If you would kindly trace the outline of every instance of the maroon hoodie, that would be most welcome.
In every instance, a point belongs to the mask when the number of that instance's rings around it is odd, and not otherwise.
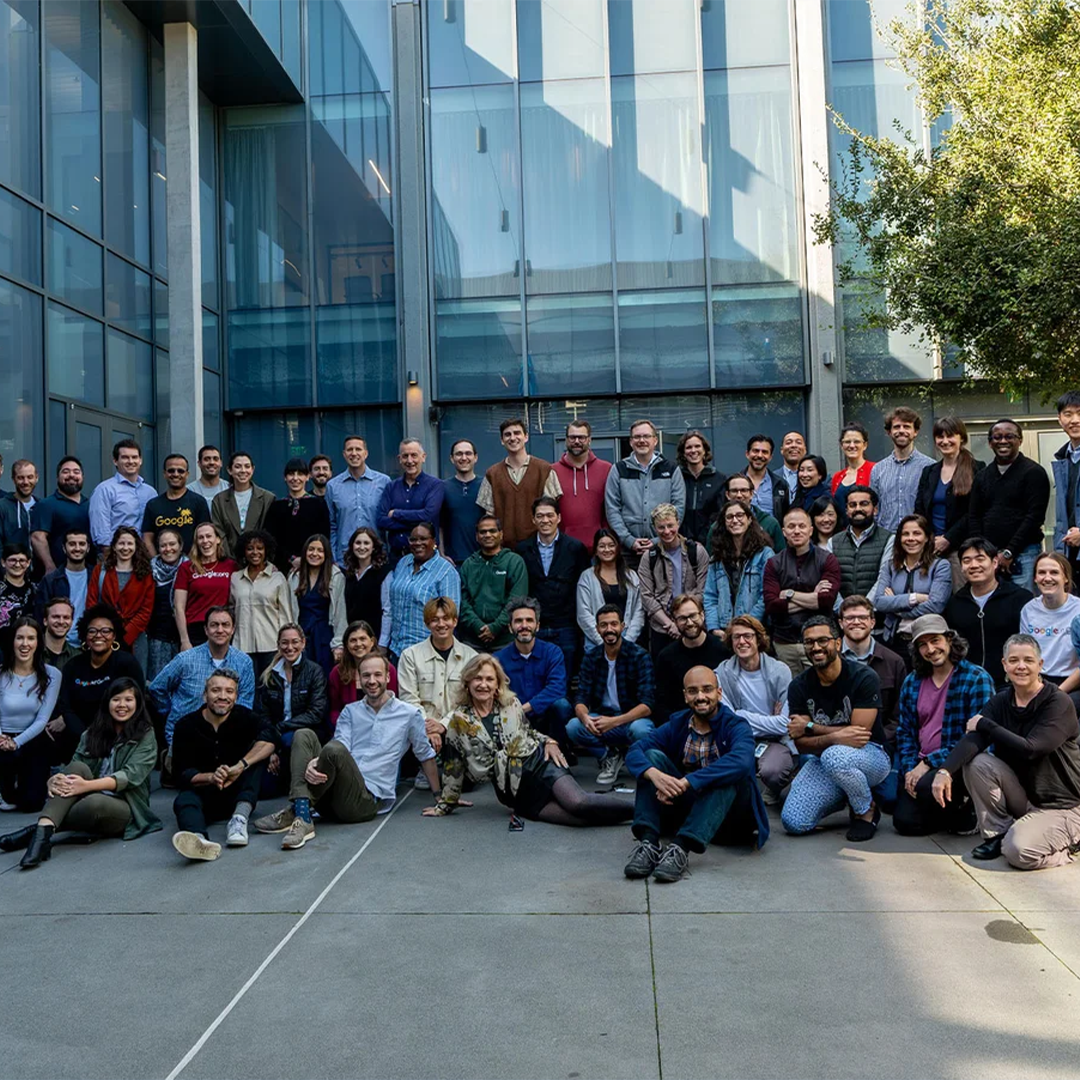
[[[559,530],[583,543],[591,555],[596,531],[607,526],[604,505],[605,484],[612,466],[609,462],[598,459],[591,450],[582,468],[575,468],[566,452],[553,466],[561,485],[563,494],[560,503],[561,523]]]

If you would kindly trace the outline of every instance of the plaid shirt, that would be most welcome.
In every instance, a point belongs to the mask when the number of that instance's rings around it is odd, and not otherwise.
[[[410,554],[404,556],[388,579],[392,627],[389,648],[398,657],[409,647],[426,640],[430,633],[423,620],[423,608],[428,600],[441,596],[450,597],[459,608],[461,603],[460,581],[458,570],[437,552],[413,574],[414,556]]]
[[[907,459],[898,460],[893,453],[875,464],[871,472],[870,486],[878,493],[880,501],[876,524],[887,531],[894,532],[904,516],[912,513],[923,468],[936,462],[916,449]]]
[[[982,710],[995,692],[993,681],[985,670],[967,660],[961,660],[954,669],[947,692],[942,727],[940,749],[929,754],[925,759],[932,768],[941,768],[951,751],[964,735],[967,721]],[[900,692],[898,725],[896,733],[897,763],[901,777],[915,767],[920,759],[918,701],[922,678],[913,673],[905,678]]]
[[[655,706],[655,679],[652,659],[646,649],[624,639],[615,665],[616,683],[621,715],[640,704],[647,705],[651,712]],[[605,649],[599,648],[586,652],[580,670],[575,704],[584,704],[591,713],[601,713],[606,692],[608,668]]]
[[[688,732],[683,751],[682,758],[684,767],[688,770],[695,770],[701,768],[718,759],[720,755],[713,732],[700,733],[693,728],[692,718],[688,723]]]

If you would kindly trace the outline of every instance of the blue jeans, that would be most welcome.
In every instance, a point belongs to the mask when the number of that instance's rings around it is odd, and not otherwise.
[[[568,746],[567,725],[574,715],[573,705],[565,698],[554,701],[541,715],[531,717],[532,726],[537,730],[555,739],[562,748]]]
[[[1033,577],[1035,561],[1043,549],[1042,543],[1027,546],[1016,554],[1012,566],[1020,565],[1018,571],[1014,572],[1011,579],[1013,583],[1029,591],[1034,595],[1036,591],[1034,587]]]
[[[575,716],[567,725],[566,730],[567,737],[572,745],[577,746],[590,756],[602,758],[609,749],[618,749],[623,752],[630,745],[653,731],[656,727],[650,719],[644,718],[616,727],[597,736],[588,731],[582,721]]]
[[[147,638],[148,657],[145,674],[148,685],[179,652],[179,643],[153,638]]]
[[[848,803],[856,814],[866,813],[873,802],[871,788],[883,782],[892,768],[889,756],[879,744],[869,743],[862,748],[834,745],[827,747],[820,756],[807,761],[793,779],[781,815],[783,826],[788,833],[797,835],[812,832],[821,819],[841,809]]]
[[[669,805],[660,802],[654,785],[641,776],[637,783],[632,833],[639,840],[649,839],[657,843],[663,831],[675,831],[675,841],[686,850],[701,853],[717,836],[737,799],[743,811],[748,811],[749,830],[745,832],[745,838],[751,841],[755,827],[749,785],[755,781],[745,778],[736,784],[711,787],[698,791],[692,789]],[[681,777],[685,774],[659,749],[645,751],[650,765],[671,776]],[[731,838],[742,838],[744,832],[739,830],[739,835]],[[738,814],[739,819],[746,820],[742,814]]]
[[[573,627],[556,628],[542,627],[537,632],[537,637],[557,646],[563,654],[568,685],[575,672],[578,646],[578,630]]]

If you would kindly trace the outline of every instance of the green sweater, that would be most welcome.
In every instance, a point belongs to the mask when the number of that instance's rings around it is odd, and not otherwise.
[[[503,612],[509,598],[528,595],[528,572],[524,561],[520,555],[505,548],[493,557],[487,557],[477,550],[459,566],[461,589],[460,623],[467,638],[477,641],[480,629],[486,624],[495,635],[495,641],[484,646],[490,649],[502,647],[510,642],[509,617]]]
[[[163,829],[163,824],[150,809],[150,777],[157,758],[157,743],[155,733],[151,731],[136,742],[126,741],[116,745],[111,774],[116,782],[116,796],[126,800],[131,811],[131,818],[125,829],[123,840],[129,840]],[[83,733],[72,760],[81,762],[89,768],[94,779],[99,779],[106,759],[90,757],[86,751],[87,733]]]

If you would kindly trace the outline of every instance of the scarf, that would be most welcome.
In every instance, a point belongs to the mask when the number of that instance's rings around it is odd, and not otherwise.
[[[187,557],[182,555],[176,563],[170,565],[164,562],[158,554],[151,559],[151,566],[152,576],[156,587],[169,586],[170,605],[174,603],[175,579],[180,566],[189,561]]]

